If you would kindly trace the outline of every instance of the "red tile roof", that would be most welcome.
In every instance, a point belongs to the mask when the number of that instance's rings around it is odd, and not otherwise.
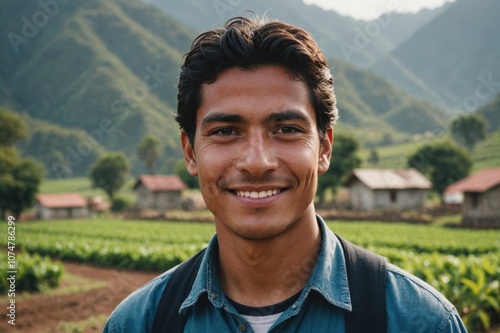
[[[354,169],[352,173],[344,184],[349,185],[357,179],[371,189],[375,190],[382,189],[432,189],[432,184],[428,179],[415,169],[395,170],[373,169]]]
[[[80,193],[60,193],[58,194],[39,194],[36,196],[37,200],[43,207],[50,208],[72,208],[87,207],[87,202],[84,198]]]
[[[488,168],[460,180],[452,184],[446,188],[445,193],[448,194],[460,192],[481,192],[479,193],[485,192],[494,187],[500,184],[500,168]]]
[[[135,190],[141,183],[149,190],[153,192],[168,191],[179,191],[187,188],[186,186],[180,178],[176,175],[141,175],[134,186]]]

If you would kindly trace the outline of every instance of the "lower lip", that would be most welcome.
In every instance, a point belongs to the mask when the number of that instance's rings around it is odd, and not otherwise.
[[[274,203],[283,196],[286,191],[287,190],[282,190],[282,191],[275,195],[263,198],[252,198],[239,196],[236,194],[232,192],[230,192],[232,196],[238,200],[241,203],[246,206],[251,207],[262,207],[271,205]]]

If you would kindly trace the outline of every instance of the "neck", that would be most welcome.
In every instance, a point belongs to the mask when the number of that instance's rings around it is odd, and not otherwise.
[[[230,233],[222,232],[217,229],[219,244],[219,264],[218,271],[222,287],[227,296],[239,303],[249,306],[266,306],[278,303],[294,295],[304,287],[314,267],[321,244],[321,236],[313,209],[312,213],[302,217],[283,233],[270,239],[262,240],[247,240]]]

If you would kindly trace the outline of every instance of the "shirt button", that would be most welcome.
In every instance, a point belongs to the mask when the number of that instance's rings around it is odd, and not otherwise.
[[[214,293],[212,293],[211,296],[212,299],[216,299],[217,295]]]
[[[246,330],[246,326],[244,324],[240,324],[238,328],[240,330],[238,331],[245,332]]]
[[[292,306],[293,309],[297,308],[297,304],[295,302]]]

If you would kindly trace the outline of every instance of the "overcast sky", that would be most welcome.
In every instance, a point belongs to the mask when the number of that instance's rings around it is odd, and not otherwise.
[[[343,15],[350,16],[357,19],[373,19],[378,17],[381,13],[389,11],[404,12],[416,12],[423,8],[435,8],[453,0],[371,0],[304,0],[305,3],[309,4],[313,3],[325,9],[332,9]]]

